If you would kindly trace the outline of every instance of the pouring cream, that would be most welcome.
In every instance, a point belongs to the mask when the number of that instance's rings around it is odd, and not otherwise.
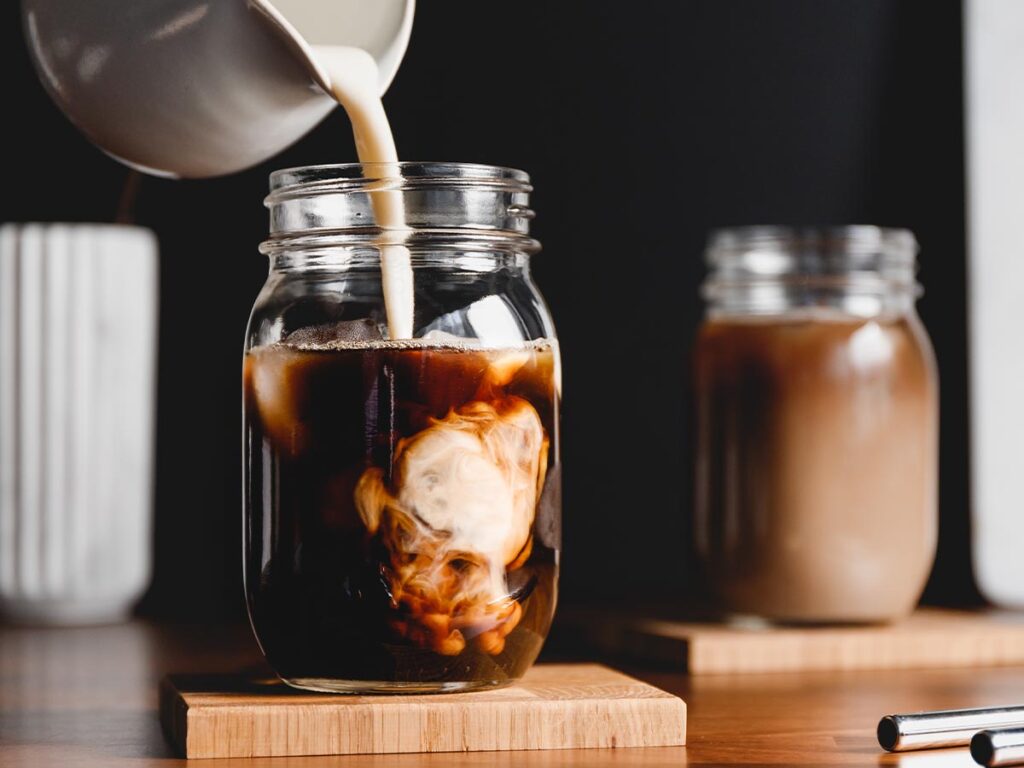
[[[327,74],[332,95],[345,110],[352,124],[359,161],[365,166],[371,166],[381,177],[380,188],[370,193],[377,225],[383,230],[379,243],[383,289],[390,339],[412,338],[414,305],[413,276],[409,249],[402,244],[409,229],[405,225],[401,191],[390,189],[400,177],[397,152],[392,132],[380,97],[377,92],[379,75],[376,63],[367,52],[357,48],[337,46],[314,46],[314,55]]]
[[[255,6],[284,38],[295,55],[309,70],[319,85],[341,105],[351,120],[359,161],[380,180],[369,191],[376,221],[382,232],[378,241],[388,332],[391,339],[412,339],[414,304],[413,275],[409,250],[404,244],[407,234],[401,194],[396,188],[400,177],[396,145],[381,99],[382,85],[390,79],[383,76],[377,58],[387,62],[392,55],[389,46],[367,37],[366,47],[378,51],[375,57],[364,47],[324,42],[338,39],[332,28],[366,15],[365,7],[344,1],[336,5],[314,4],[306,0],[254,0]],[[399,58],[404,49],[403,35],[391,32],[391,47],[399,47]],[[411,24],[413,2],[404,3],[403,28]],[[370,31],[376,25],[370,24],[358,27]]]

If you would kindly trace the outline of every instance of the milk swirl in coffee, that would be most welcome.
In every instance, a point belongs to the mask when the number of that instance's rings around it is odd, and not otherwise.
[[[291,681],[331,678],[355,681],[500,681],[519,677],[536,657],[548,628],[555,595],[557,544],[547,533],[557,515],[558,478],[549,475],[557,430],[556,348],[545,340],[514,349],[489,349],[460,342],[331,340],[331,330],[314,335],[299,331],[283,342],[251,351],[245,361],[245,404],[250,444],[261,452],[250,459],[249,494],[272,493],[276,519],[253,520],[249,538],[264,542],[246,568],[262,577],[248,581],[251,616],[270,663]]]

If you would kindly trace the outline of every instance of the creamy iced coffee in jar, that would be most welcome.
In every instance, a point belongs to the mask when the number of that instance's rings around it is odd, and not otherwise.
[[[709,276],[703,288],[708,312],[697,338],[694,355],[696,454],[696,542],[718,608],[726,613],[789,622],[878,622],[905,616],[915,607],[932,566],[937,536],[938,386],[933,350],[914,307],[919,288],[915,280],[916,241],[909,231],[864,227],[817,229],[752,228],[716,232],[708,247]]]
[[[537,658],[555,607],[560,538],[559,353],[550,316],[530,277],[529,260],[539,245],[528,236],[530,180],[523,172],[487,166],[427,163],[317,166],[272,175],[270,239],[263,246],[271,272],[250,319],[244,364],[245,470],[245,579],[250,618],[269,663],[286,682],[307,689],[357,692],[466,690],[501,685],[519,678]],[[412,276],[405,306],[388,293],[381,257],[396,246]],[[399,247],[374,218],[382,188],[403,214]],[[395,333],[394,317],[402,318],[403,331]]]

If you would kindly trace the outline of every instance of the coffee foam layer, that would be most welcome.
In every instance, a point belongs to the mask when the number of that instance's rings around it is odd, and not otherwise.
[[[413,339],[338,340],[314,342],[303,341],[293,342],[286,339],[271,346],[306,352],[402,350],[417,351],[476,352],[489,353],[523,351],[545,351],[557,347],[557,340],[547,338],[525,341],[519,344],[497,345],[484,345],[473,339],[459,339],[451,338],[443,339]]]

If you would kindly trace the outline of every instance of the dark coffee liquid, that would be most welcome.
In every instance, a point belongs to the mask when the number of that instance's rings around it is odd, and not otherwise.
[[[246,591],[254,629],[270,664],[284,679],[313,686],[339,681],[421,684],[476,682],[490,684],[518,678],[537,657],[554,610],[559,541],[556,352],[548,342],[499,350],[426,343],[374,341],[302,347],[281,343],[249,352],[244,368],[248,513],[245,534]]]

